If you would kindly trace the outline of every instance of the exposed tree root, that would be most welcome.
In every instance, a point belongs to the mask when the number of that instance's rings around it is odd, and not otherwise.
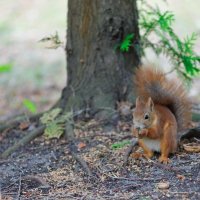
[[[187,129],[187,130],[181,133],[180,134],[180,140],[194,138],[195,137],[196,138],[200,138],[200,126],[195,127],[190,129]]]
[[[88,176],[92,176],[92,173],[85,160],[84,160],[80,157],[73,151],[72,147],[70,147],[70,152],[72,156],[81,166],[85,172]],[[70,144],[69,146],[71,146]]]
[[[74,159],[78,162],[79,162],[79,163],[82,167],[88,176],[92,176],[92,173],[87,164],[85,161],[86,160],[84,160],[78,156],[73,152],[71,152],[72,155]]]
[[[22,115],[21,114],[18,118],[17,116],[14,120],[11,120],[7,122],[5,121],[6,122],[1,122],[0,129],[0,135],[5,129],[9,129],[7,128],[11,129],[15,127],[20,123],[23,121],[27,120],[34,121],[40,118],[40,115],[41,117],[44,113],[43,111],[42,113],[38,113],[31,116],[27,116],[26,114]]]
[[[46,126],[42,125],[32,131],[16,143],[12,146],[3,152],[0,157],[1,159],[5,159],[11,154],[19,148],[24,145],[28,143],[34,139],[42,134],[45,128],[45,127]]]
[[[23,112],[16,114],[12,115],[14,114],[6,116],[1,116],[0,119],[0,125],[2,125],[8,122],[9,121],[15,120],[25,115],[25,113]]]

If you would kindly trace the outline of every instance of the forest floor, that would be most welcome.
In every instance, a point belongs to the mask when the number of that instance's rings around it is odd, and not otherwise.
[[[155,155],[152,160],[136,160],[129,157],[127,165],[123,165],[126,152],[129,146],[119,144],[125,144],[132,139],[129,125],[121,121],[115,129],[109,129],[109,127],[102,129],[103,126],[94,120],[85,123],[80,122],[75,132],[76,137],[73,143],[68,143],[63,139],[48,139],[43,136],[37,138],[29,144],[21,148],[12,154],[8,159],[0,160],[0,199],[6,200],[17,199],[49,199],[79,199],[83,200],[106,199],[139,199],[143,200],[156,199],[200,199],[200,153],[188,153],[182,148],[176,153],[170,157],[172,163],[165,165],[158,163],[158,155]],[[27,134],[27,130],[22,130],[22,125],[13,129],[4,131],[0,136],[0,153]],[[194,139],[193,142],[200,144],[199,139]],[[183,143],[187,143],[192,141],[184,140]],[[165,189],[160,188],[163,182]],[[36,125],[32,124],[28,127],[30,128]]]

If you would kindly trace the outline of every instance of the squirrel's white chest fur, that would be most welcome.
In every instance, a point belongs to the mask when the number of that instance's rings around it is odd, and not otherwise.
[[[159,139],[155,140],[156,139],[150,139],[146,137],[142,139],[144,143],[147,147],[153,151],[161,152],[160,151],[160,140]]]

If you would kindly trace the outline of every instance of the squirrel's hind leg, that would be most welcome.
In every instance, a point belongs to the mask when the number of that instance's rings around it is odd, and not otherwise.
[[[169,144],[167,140],[162,140],[161,143],[161,156],[159,157],[159,161],[164,164],[166,164],[170,162],[170,159],[168,157],[170,152],[170,148]]]
[[[159,161],[162,163],[166,164],[170,162],[169,158],[168,158],[170,153],[172,153],[176,151],[177,145],[176,137],[177,131],[176,127],[172,125],[168,124],[166,124],[164,128],[164,132],[163,137],[161,141],[161,156],[159,157]]]

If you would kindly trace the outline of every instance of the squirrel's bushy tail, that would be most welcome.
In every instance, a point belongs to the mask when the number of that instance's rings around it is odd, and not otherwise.
[[[175,116],[176,120],[177,120],[178,130],[180,130],[184,129],[186,125],[187,125],[191,118],[191,105],[187,96],[184,88],[180,81],[177,79],[167,79],[164,73],[159,70],[155,69],[151,67],[139,67],[135,72],[134,82],[135,84],[137,95],[145,99],[149,97],[151,97],[154,103],[162,105],[168,107]]]

